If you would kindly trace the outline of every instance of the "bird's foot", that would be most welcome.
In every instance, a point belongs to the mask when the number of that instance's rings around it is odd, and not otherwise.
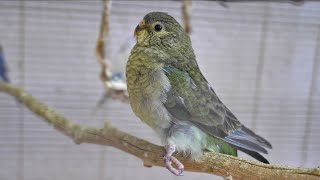
[[[173,156],[164,156],[163,159],[166,167],[169,171],[175,175],[179,176],[183,176],[184,166],[180,161]],[[177,166],[177,168],[175,168],[171,165],[173,164]]]
[[[166,153],[163,158],[165,165],[165,166],[169,171],[175,175],[179,176],[183,176],[184,166],[178,159],[171,155],[175,152],[175,145],[170,144],[170,145],[165,146],[166,152]],[[173,164],[178,168],[175,168],[171,165]]]

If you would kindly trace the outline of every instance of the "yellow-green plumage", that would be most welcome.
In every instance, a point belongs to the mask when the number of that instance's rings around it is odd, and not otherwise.
[[[137,39],[137,43],[132,50],[126,68],[126,72],[129,97],[131,106],[135,114],[143,121],[153,128],[160,137],[165,145],[170,144],[174,144],[177,150],[190,153],[193,158],[199,157],[204,150],[214,151],[236,156],[238,150],[243,151],[263,162],[268,162],[258,152],[268,153],[265,148],[271,148],[271,144],[261,137],[257,135],[241,124],[231,112],[219,99],[200,71],[192,48],[190,39],[178,22],[168,14],[159,12],[154,12],[146,15],[143,20],[136,28],[135,33]]]

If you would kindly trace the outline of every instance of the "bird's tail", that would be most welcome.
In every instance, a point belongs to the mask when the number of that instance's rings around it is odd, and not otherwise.
[[[242,151],[253,157],[258,160],[265,163],[269,162],[261,155],[257,152],[268,154],[268,151],[265,149],[272,149],[272,146],[267,140],[256,134],[252,131],[244,126],[242,126],[242,128],[235,131],[228,136],[224,137],[223,139],[227,142],[237,147],[237,149]]]
[[[269,164],[269,161],[260,154],[258,152],[252,151],[239,147],[237,147],[237,149],[249,155],[259,161],[263,163]]]

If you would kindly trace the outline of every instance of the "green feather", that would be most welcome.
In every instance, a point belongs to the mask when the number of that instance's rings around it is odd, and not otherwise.
[[[178,150],[187,150],[194,154],[198,154],[204,150],[214,151],[235,156],[237,155],[237,149],[244,152],[263,162],[269,162],[257,152],[267,153],[266,148],[272,148],[271,144],[266,140],[242,125],[229,109],[222,103],[199,69],[193,50],[190,39],[181,26],[175,19],[166,13],[158,12],[151,12],[146,15],[143,20],[137,27],[135,31],[137,39],[137,43],[132,50],[127,64],[126,71],[128,90],[130,103],[135,114],[143,121],[153,128],[166,144],[170,141],[176,144]],[[159,24],[163,27],[161,31],[154,30],[155,24]]]
[[[237,149],[230,145],[224,141],[220,139],[215,138],[211,136],[208,136],[207,139],[207,150],[212,151],[213,151],[229,155],[236,156],[237,156]],[[217,148],[218,147],[220,148]]]
[[[174,117],[178,117],[185,120],[192,118],[192,116],[189,111],[185,108],[183,104],[178,105],[175,97],[179,96],[191,98],[192,99],[197,97],[194,94],[192,88],[192,80],[188,73],[185,71],[178,70],[178,69],[171,65],[168,65],[163,68],[168,78],[171,85],[171,90],[168,94],[168,99],[165,105],[169,111]],[[206,142],[205,146],[207,150],[217,152],[234,156],[237,156],[237,150],[231,145],[220,139],[216,138],[213,136],[207,135]],[[183,98],[186,99],[188,98]]]

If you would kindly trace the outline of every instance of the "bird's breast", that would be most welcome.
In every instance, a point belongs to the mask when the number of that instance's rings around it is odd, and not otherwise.
[[[168,113],[166,109],[163,104],[166,100],[166,93],[170,90],[171,86],[168,78],[162,69],[162,65],[160,64],[147,65],[139,64],[135,64],[131,62],[128,62],[126,71],[127,75],[127,83],[130,102],[132,108],[135,114],[143,121],[158,132],[162,129],[167,127],[170,123],[170,118]]]

